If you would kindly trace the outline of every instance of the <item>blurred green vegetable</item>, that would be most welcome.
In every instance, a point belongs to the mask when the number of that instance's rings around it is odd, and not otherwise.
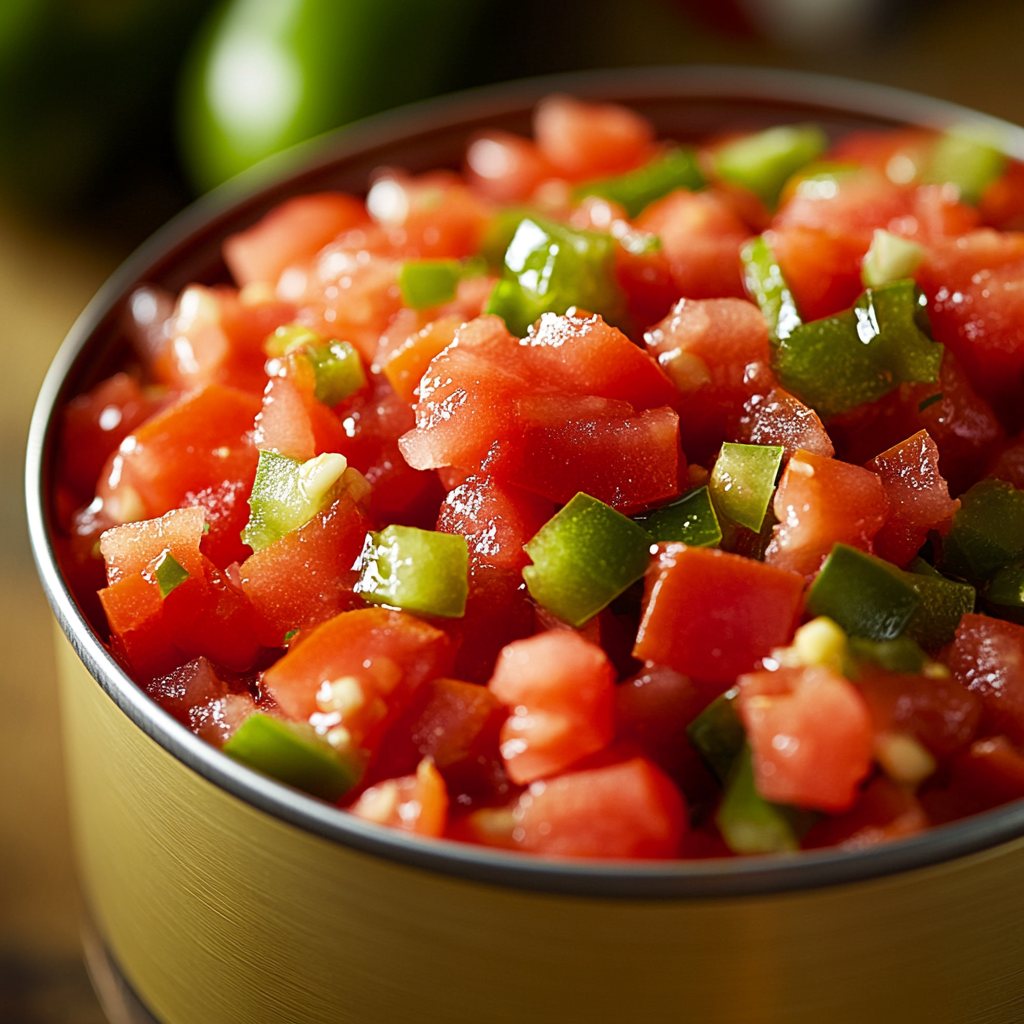
[[[447,89],[459,81],[460,56],[485,0],[432,0],[430,4],[407,0],[230,0],[216,11],[193,47],[181,84],[179,115],[180,144],[188,172],[198,188],[206,190],[269,155],[312,136],[364,116]]]

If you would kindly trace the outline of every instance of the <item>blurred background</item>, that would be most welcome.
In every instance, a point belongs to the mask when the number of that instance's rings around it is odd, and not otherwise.
[[[931,94],[1024,124],[1024,5],[1015,0],[580,0],[228,0],[0,0],[0,516],[0,617],[7,640],[0,675],[0,1020],[8,1024],[103,1024],[82,963],[71,847],[65,815],[49,613],[29,554],[22,502],[23,453],[32,402],[49,362],[78,313],[113,268],[146,236],[196,196],[269,153],[336,126],[396,105],[459,88],[549,72],[626,65],[716,63],[798,68],[885,83]]]

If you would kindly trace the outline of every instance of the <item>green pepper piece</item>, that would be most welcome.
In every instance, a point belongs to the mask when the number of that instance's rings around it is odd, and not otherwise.
[[[468,591],[468,544],[463,536],[392,524],[380,533],[368,533],[360,559],[361,575],[354,589],[370,602],[384,604],[427,615],[459,619],[464,615]]]
[[[722,178],[747,188],[760,197],[767,207],[773,208],[786,181],[791,175],[823,153],[828,145],[828,138],[820,128],[814,125],[790,125],[775,127],[743,137],[722,147],[715,156],[717,174]]]
[[[851,637],[849,641],[850,650],[857,659],[872,662],[891,672],[910,674],[919,674],[928,660],[926,654],[912,638],[904,634],[890,640],[875,641],[862,637]]]
[[[741,854],[759,854],[792,852],[799,849],[799,842],[785,809],[764,799],[756,790],[750,747],[744,744],[737,758],[716,817],[716,822],[724,840],[733,852]]]
[[[581,492],[576,495],[538,531],[524,547],[533,563],[522,570],[530,593],[540,604],[574,627],[583,624],[644,575],[649,563],[651,538],[639,525],[601,501]]]
[[[404,305],[419,310],[441,305],[454,299],[458,283],[462,275],[462,268],[458,260],[444,259],[407,260],[402,266],[399,275],[399,284]]]
[[[864,285],[868,287],[878,287],[911,277],[918,267],[924,254],[924,248],[919,244],[881,229],[875,229],[871,245],[863,260],[861,276]]]
[[[763,236],[758,236],[743,245],[740,252],[747,291],[758,305],[767,321],[770,340],[773,346],[789,336],[802,322],[793,297],[771,250]]]
[[[1024,622],[1024,562],[1017,562],[1003,568],[987,583],[982,595],[985,608],[993,616],[1019,623]]]
[[[923,175],[923,182],[940,184],[951,183],[959,188],[961,201],[971,205],[977,205],[985,189],[1002,175],[1006,169],[1007,158],[994,144],[994,133],[969,125],[952,128],[941,136],[934,149],[928,166]]]
[[[315,398],[327,406],[334,406],[364,386],[367,380],[360,356],[354,347],[348,341],[331,341],[322,345],[308,348],[306,354],[313,366],[315,374]]]
[[[600,313],[608,323],[622,323],[625,315],[624,299],[614,274],[615,239],[609,234],[575,229],[535,217],[522,219],[505,253],[503,277],[493,289],[485,311],[502,317],[513,334],[523,338],[533,323],[545,312],[564,314],[570,307],[577,306],[592,313]]]
[[[710,493],[716,509],[722,515],[756,533],[760,531],[773,493],[784,453],[784,447],[725,442],[713,467],[710,480]]]
[[[250,518],[242,534],[242,541],[258,551],[306,523],[338,497],[346,484],[346,477],[356,471],[348,471],[346,457],[335,453],[323,454],[303,463],[274,452],[260,451],[259,461],[250,499]]]
[[[989,579],[1005,566],[1024,558],[1024,492],[999,479],[987,478],[976,484],[961,496],[961,508],[955,513],[950,531],[943,541],[943,568],[953,575],[977,582]]]
[[[307,723],[284,720],[262,712],[253,712],[224,744],[223,751],[233,759],[287,784],[332,802],[338,799],[358,782],[362,774],[363,766],[355,760],[343,758]]]
[[[733,687],[713,700],[686,728],[687,735],[692,745],[705,760],[723,785],[728,782],[734,765],[746,742],[746,733],[734,703],[739,693],[739,687]]]
[[[695,191],[705,186],[707,182],[700,170],[695,147],[673,147],[643,166],[620,176],[583,183],[574,190],[574,198],[578,201],[586,196],[595,195],[615,202],[624,207],[629,218],[634,219],[650,203],[676,189]]]
[[[920,597],[912,586],[888,562],[844,544],[836,544],[807,593],[806,608],[812,616],[827,615],[851,636],[861,636],[878,641],[894,639],[901,634],[920,603]]]
[[[722,531],[706,484],[689,492],[675,501],[651,512],[632,517],[634,521],[644,529],[651,539],[657,542],[679,541],[695,547],[715,547],[722,541]]]
[[[799,326],[776,349],[773,365],[781,384],[827,419],[861,404],[876,400],[905,382],[937,382],[944,348],[930,339],[921,327],[927,300],[910,279],[865,291],[851,310]]]
[[[917,559],[910,565],[914,571],[900,573],[901,577],[913,588],[920,598],[920,603],[907,624],[905,633],[926,650],[934,652],[954,639],[956,629],[963,615],[974,610],[976,599],[975,589],[969,584],[948,579],[940,574],[921,559]]]
[[[168,549],[161,554],[153,569],[152,573],[160,589],[162,598],[167,598],[170,593],[180,585],[190,578],[190,574],[173,556]]]

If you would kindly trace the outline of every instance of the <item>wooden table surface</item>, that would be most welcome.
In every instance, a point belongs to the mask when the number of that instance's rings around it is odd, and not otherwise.
[[[102,1024],[103,1018],[81,966],[75,884],[64,802],[49,611],[35,577],[24,521],[21,480],[27,424],[36,393],[50,359],[78,313],[124,253],[92,242],[68,240],[58,231],[27,219],[10,199],[0,198],[0,563],[0,612],[7,652],[0,665],[0,1020],[8,1024]],[[794,57],[761,44],[719,40],[684,29],[655,3],[634,8],[638,13],[621,34],[621,51],[607,57],[607,63],[731,62],[802,67],[899,85],[954,100],[1024,124],[1024,63],[1019,54],[1024,35],[1024,5],[1018,0],[977,0],[970,4],[937,0],[932,6],[918,4],[919,22],[869,48]]]

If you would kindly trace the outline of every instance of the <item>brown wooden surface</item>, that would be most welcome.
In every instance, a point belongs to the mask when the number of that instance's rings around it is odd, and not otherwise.
[[[0,665],[0,1020],[6,1024],[101,1024],[102,1018],[81,965],[74,878],[65,816],[49,614],[28,551],[21,496],[23,452],[29,413],[49,361],[78,312],[116,263],[115,254],[94,245],[66,240],[58,230],[26,221],[9,199],[0,198],[0,532],[0,618],[7,647]],[[618,51],[597,52],[597,58],[616,63],[727,62],[793,66],[889,83],[929,93],[1024,123],[1024,64],[1019,53],[1024,34],[1024,5],[1018,0],[920,3],[911,25],[866,47],[794,57],[753,42],[724,41],[683,27],[664,3],[629,3],[630,18],[615,14],[613,2],[596,3],[593,31],[601,31],[600,20],[615,17]]]

